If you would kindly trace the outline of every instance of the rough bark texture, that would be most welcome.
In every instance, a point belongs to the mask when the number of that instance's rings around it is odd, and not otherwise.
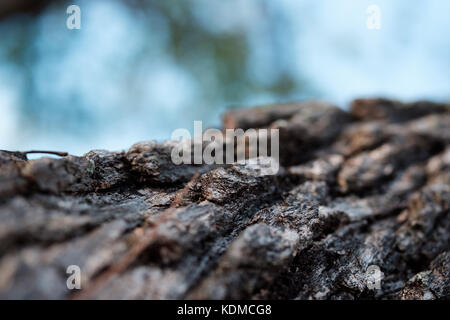
[[[135,145],[127,152],[92,151],[81,157],[47,158],[28,161],[24,153],[0,151],[0,298],[51,298],[202,299],[245,298],[268,299],[448,299],[450,295],[450,106],[428,102],[404,103],[382,99],[361,99],[353,102],[349,113],[327,103],[306,102],[233,111],[224,116],[224,128],[280,128],[280,168],[278,175],[262,176],[254,165],[174,165],[169,157],[174,143],[143,142]],[[66,268],[75,264],[81,268],[82,290],[68,290]],[[377,266],[384,275],[379,289],[370,289],[367,272],[370,266]]]

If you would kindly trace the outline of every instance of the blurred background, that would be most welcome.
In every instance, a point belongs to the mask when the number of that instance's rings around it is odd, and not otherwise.
[[[0,149],[16,150],[37,149],[54,149],[80,155],[92,149],[122,150],[139,141],[168,139],[175,128],[186,128],[193,131],[193,120],[203,120],[204,127],[220,127],[220,115],[229,108],[313,98],[334,102],[344,109],[354,97],[381,96],[406,100],[429,99],[440,101],[450,101],[450,1],[434,0],[200,0],[90,0],[80,1],[22,0],[0,0]],[[66,7],[76,3],[81,9],[81,30],[68,30]],[[380,8],[381,28],[375,31],[366,27],[368,5],[376,5]]]

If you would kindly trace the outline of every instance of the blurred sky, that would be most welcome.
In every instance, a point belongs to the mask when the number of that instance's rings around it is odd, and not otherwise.
[[[56,1],[36,15],[20,14],[0,19],[0,149],[16,150],[35,149],[52,149],[79,154],[98,148],[114,150],[126,149],[139,140],[168,139],[175,128],[186,128],[193,131],[193,120],[203,120],[205,126],[220,126],[220,116],[227,108],[314,98],[331,101],[345,108],[354,97],[383,96],[407,100],[420,99],[450,101],[450,1],[434,0],[276,0],[168,0],[154,1],[86,0],[82,1]],[[66,8],[71,3],[81,7],[81,30],[66,29]],[[381,30],[370,30],[366,27],[367,7],[374,4],[381,8]]]

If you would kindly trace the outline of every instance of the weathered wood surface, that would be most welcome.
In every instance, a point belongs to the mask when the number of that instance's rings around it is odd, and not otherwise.
[[[26,154],[0,151],[0,298],[108,299],[240,298],[327,299],[449,299],[450,293],[450,105],[421,102],[408,104],[380,99],[354,101],[348,113],[326,103],[306,102],[228,112],[224,118],[224,128],[280,128],[280,162],[284,165],[276,176],[261,176],[247,165],[207,166],[175,166],[170,160],[171,143],[138,143],[126,152],[92,151],[81,157],[45,158],[27,161]],[[82,290],[67,290],[66,267],[77,264],[82,270]],[[379,291],[367,287],[367,268],[372,265],[378,266],[384,274]]]

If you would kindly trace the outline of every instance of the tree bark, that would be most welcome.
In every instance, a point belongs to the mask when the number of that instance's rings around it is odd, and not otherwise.
[[[280,128],[280,159],[282,166],[277,174],[262,176],[255,167],[244,164],[220,165],[174,165],[169,159],[174,143],[144,142],[135,145],[125,152],[92,151],[81,157],[45,158],[28,161],[25,153],[0,150],[0,298],[32,299],[36,298],[77,299],[225,299],[448,299],[450,295],[450,121],[449,105],[428,102],[404,103],[382,99],[361,99],[353,102],[349,113],[326,103],[306,102],[233,111],[224,116],[224,128]],[[79,265],[82,277],[82,290],[69,290],[66,284],[69,265]],[[374,266],[381,272],[379,288],[371,288],[369,270]]]

